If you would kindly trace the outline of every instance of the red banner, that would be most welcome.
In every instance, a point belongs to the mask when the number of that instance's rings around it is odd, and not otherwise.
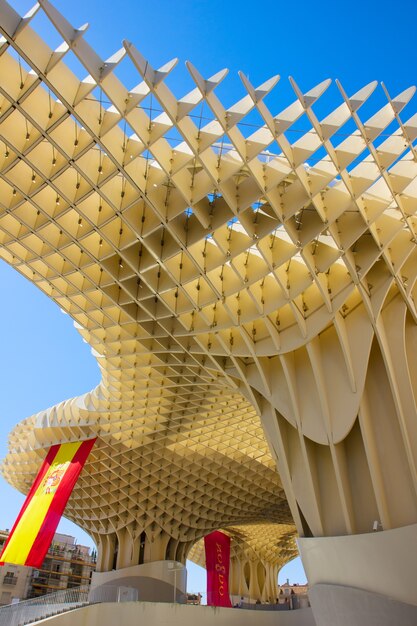
[[[49,451],[30,490],[11,532],[0,556],[0,565],[7,563],[36,567],[40,567],[48,550],[69,497],[94,443],[95,439],[82,442],[68,443],[52,446]]]
[[[207,605],[211,606],[232,607],[229,594],[229,577],[230,555],[230,537],[219,531],[215,531],[208,535],[204,538],[205,548],[207,579]]]

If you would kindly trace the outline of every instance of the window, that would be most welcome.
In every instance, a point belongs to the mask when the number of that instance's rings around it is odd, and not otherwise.
[[[2,592],[0,599],[0,604],[9,604],[11,600],[11,592]]]
[[[14,585],[15,585],[17,581],[17,577],[13,571],[7,571],[3,579],[3,584]]]

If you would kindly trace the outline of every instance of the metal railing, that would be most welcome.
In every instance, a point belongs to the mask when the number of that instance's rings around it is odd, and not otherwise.
[[[68,610],[86,605],[88,601],[89,587],[80,587],[78,588],[66,589],[35,598],[21,601],[15,604],[8,605],[0,608],[0,626],[21,626]]]
[[[23,626],[48,617],[91,604],[107,602],[129,602],[138,600],[138,590],[130,587],[108,585],[104,585],[94,589],[88,585],[61,590],[35,598],[21,601],[15,604],[0,607],[0,626]]]
[[[281,594],[273,599],[261,601],[257,598],[250,597],[249,595],[241,596],[234,594],[230,594],[230,599],[232,607],[241,609],[267,611],[286,611],[309,607],[309,602],[308,595],[304,593],[300,594],[287,595]],[[188,591],[184,600],[185,604],[198,604],[203,606],[208,604],[207,591]]]
[[[95,554],[86,554],[76,548],[63,547],[55,546],[51,546],[48,552],[45,559],[53,559],[54,557],[58,557],[68,561],[76,561],[81,562],[87,564],[95,564],[97,559]]]

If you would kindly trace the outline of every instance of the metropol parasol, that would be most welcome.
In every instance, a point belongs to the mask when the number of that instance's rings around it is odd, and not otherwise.
[[[414,587],[417,559],[410,547],[417,537],[417,429],[416,304],[417,117],[400,115],[415,93],[413,87],[394,97],[374,82],[349,95],[339,83],[340,104],[319,120],[314,104],[326,96],[329,80],[303,94],[293,80],[294,102],[279,112],[269,110],[263,100],[278,85],[278,75],[256,87],[241,73],[244,97],[226,109],[215,93],[227,71],[205,78],[187,61],[195,88],[177,97],[165,82],[177,64],[176,58],[156,70],[130,42],[105,61],[85,41],[86,27],[75,28],[46,0],[22,19],[5,0],[0,1],[0,256],[67,312],[95,355],[103,377],[97,389],[21,421],[13,431],[2,473],[11,484],[26,493],[49,446],[96,436],[97,441],[65,512],[94,538],[98,548],[98,581],[107,582],[126,568],[145,578],[155,562],[202,560],[200,539],[219,528],[232,537],[231,593],[271,601],[277,596],[277,570],[297,554],[296,536],[310,584],[313,610],[331,596],[342,608],[353,588],[377,603],[389,596],[396,606],[417,605]],[[30,23],[40,9],[62,37],[62,45],[52,50]],[[374,89],[384,90],[385,104],[364,120],[360,106],[372,100]],[[115,73],[120,62],[131,64],[132,85],[124,86]],[[255,109],[263,121],[255,128],[244,122]],[[77,76],[67,62],[75,55],[85,74]],[[294,136],[289,131],[302,119],[309,129]],[[353,123],[354,131],[343,133],[344,125]]]

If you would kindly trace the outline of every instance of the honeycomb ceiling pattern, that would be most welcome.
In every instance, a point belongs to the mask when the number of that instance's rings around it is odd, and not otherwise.
[[[77,418],[77,407],[70,401],[66,406],[46,412],[19,424],[10,436],[10,453],[3,465],[3,475],[21,491],[27,492],[39,467],[39,455],[43,455],[47,444],[60,440],[81,439],[95,434],[98,440],[66,508],[66,515],[94,535],[107,533],[128,527],[134,536],[146,529],[150,540],[162,530],[170,536],[184,542],[196,539],[223,525],[262,521],[287,524],[293,535],[295,531],[288,505],[273,461],[268,450],[258,416],[240,399],[219,392],[215,398],[216,404],[204,407],[208,394],[204,395],[200,405],[174,415],[170,413],[156,420],[152,413],[132,418],[129,410],[101,411],[99,419],[93,411],[82,410]],[[34,439],[27,436],[29,425]],[[154,412],[162,412],[156,402]]]
[[[215,93],[227,73],[226,69],[205,80],[191,63],[186,64],[196,87],[178,99],[165,82],[177,63],[176,59],[155,70],[130,41],[105,61],[86,42],[87,25],[75,29],[48,1],[42,0],[23,18],[4,0],[0,0],[0,256],[68,312],[97,359],[103,379],[96,390],[21,422],[10,436],[10,452],[1,469],[9,482],[26,492],[46,448],[52,443],[90,436],[100,437],[72,497],[66,514],[94,535],[128,527],[133,534],[160,529],[181,540],[197,539],[215,528],[245,524],[242,539],[250,546],[257,536],[256,549],[270,552],[265,523],[291,526],[292,517],[245,380],[252,367],[266,388],[265,359],[302,347],[332,322],[336,314],[346,317],[373,291],[381,264],[405,298],[414,320],[416,264],[410,262],[416,241],[417,175],[416,151],[417,115],[403,122],[398,115],[414,95],[414,87],[391,99],[384,86],[385,104],[363,122],[358,112],[378,86],[373,82],[349,97],[338,82],[341,103],[321,120],[314,110],[331,83],[327,80],[303,94],[293,80],[294,102],[274,115],[263,101],[279,82],[277,75],[256,88],[240,73],[245,96],[226,110]],[[63,41],[53,50],[35,30],[38,15],[46,15]],[[132,86],[125,86],[117,76],[119,64],[131,64]],[[255,112],[262,122],[256,126],[247,121]],[[73,73],[74,58],[84,74]]]

